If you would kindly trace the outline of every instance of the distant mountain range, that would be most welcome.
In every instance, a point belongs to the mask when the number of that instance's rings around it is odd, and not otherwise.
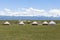
[[[38,16],[0,16],[0,20],[60,20],[60,17],[50,17]]]

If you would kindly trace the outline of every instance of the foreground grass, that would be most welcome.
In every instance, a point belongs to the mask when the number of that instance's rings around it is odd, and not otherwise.
[[[13,25],[0,25],[0,40],[60,40],[60,25],[52,25],[54,26],[48,25],[41,25],[35,26],[27,24],[28,25],[21,25],[15,24]]]

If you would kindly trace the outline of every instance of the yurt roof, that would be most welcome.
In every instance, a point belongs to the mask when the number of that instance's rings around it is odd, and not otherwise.
[[[32,24],[38,24],[35,20]]]
[[[7,21],[5,22],[3,23],[5,24],[11,24]]]
[[[20,24],[24,24],[24,22],[22,21],[20,22],[18,23]]]
[[[56,22],[52,21],[50,21],[49,24],[56,24]]]
[[[29,19],[28,22],[31,22]]]
[[[43,24],[48,24],[48,22],[46,21],[44,21]]]

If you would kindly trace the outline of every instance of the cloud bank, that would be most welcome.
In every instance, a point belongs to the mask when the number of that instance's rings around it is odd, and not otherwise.
[[[51,17],[60,17],[60,9],[53,9],[47,10],[41,9],[40,11],[40,9],[28,8],[22,8],[18,10],[13,10],[5,8],[6,9],[0,10],[0,16],[38,16]]]

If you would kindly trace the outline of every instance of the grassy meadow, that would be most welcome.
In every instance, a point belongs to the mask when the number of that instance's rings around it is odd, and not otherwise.
[[[7,20],[12,24],[10,25],[4,25],[2,24],[6,21],[3,20],[0,20],[0,40],[60,40],[60,21],[58,20],[54,21],[58,24],[56,25],[35,25],[27,24],[27,23],[24,25],[19,25],[17,20],[9,20],[11,21]],[[42,21],[37,21],[40,22]]]

